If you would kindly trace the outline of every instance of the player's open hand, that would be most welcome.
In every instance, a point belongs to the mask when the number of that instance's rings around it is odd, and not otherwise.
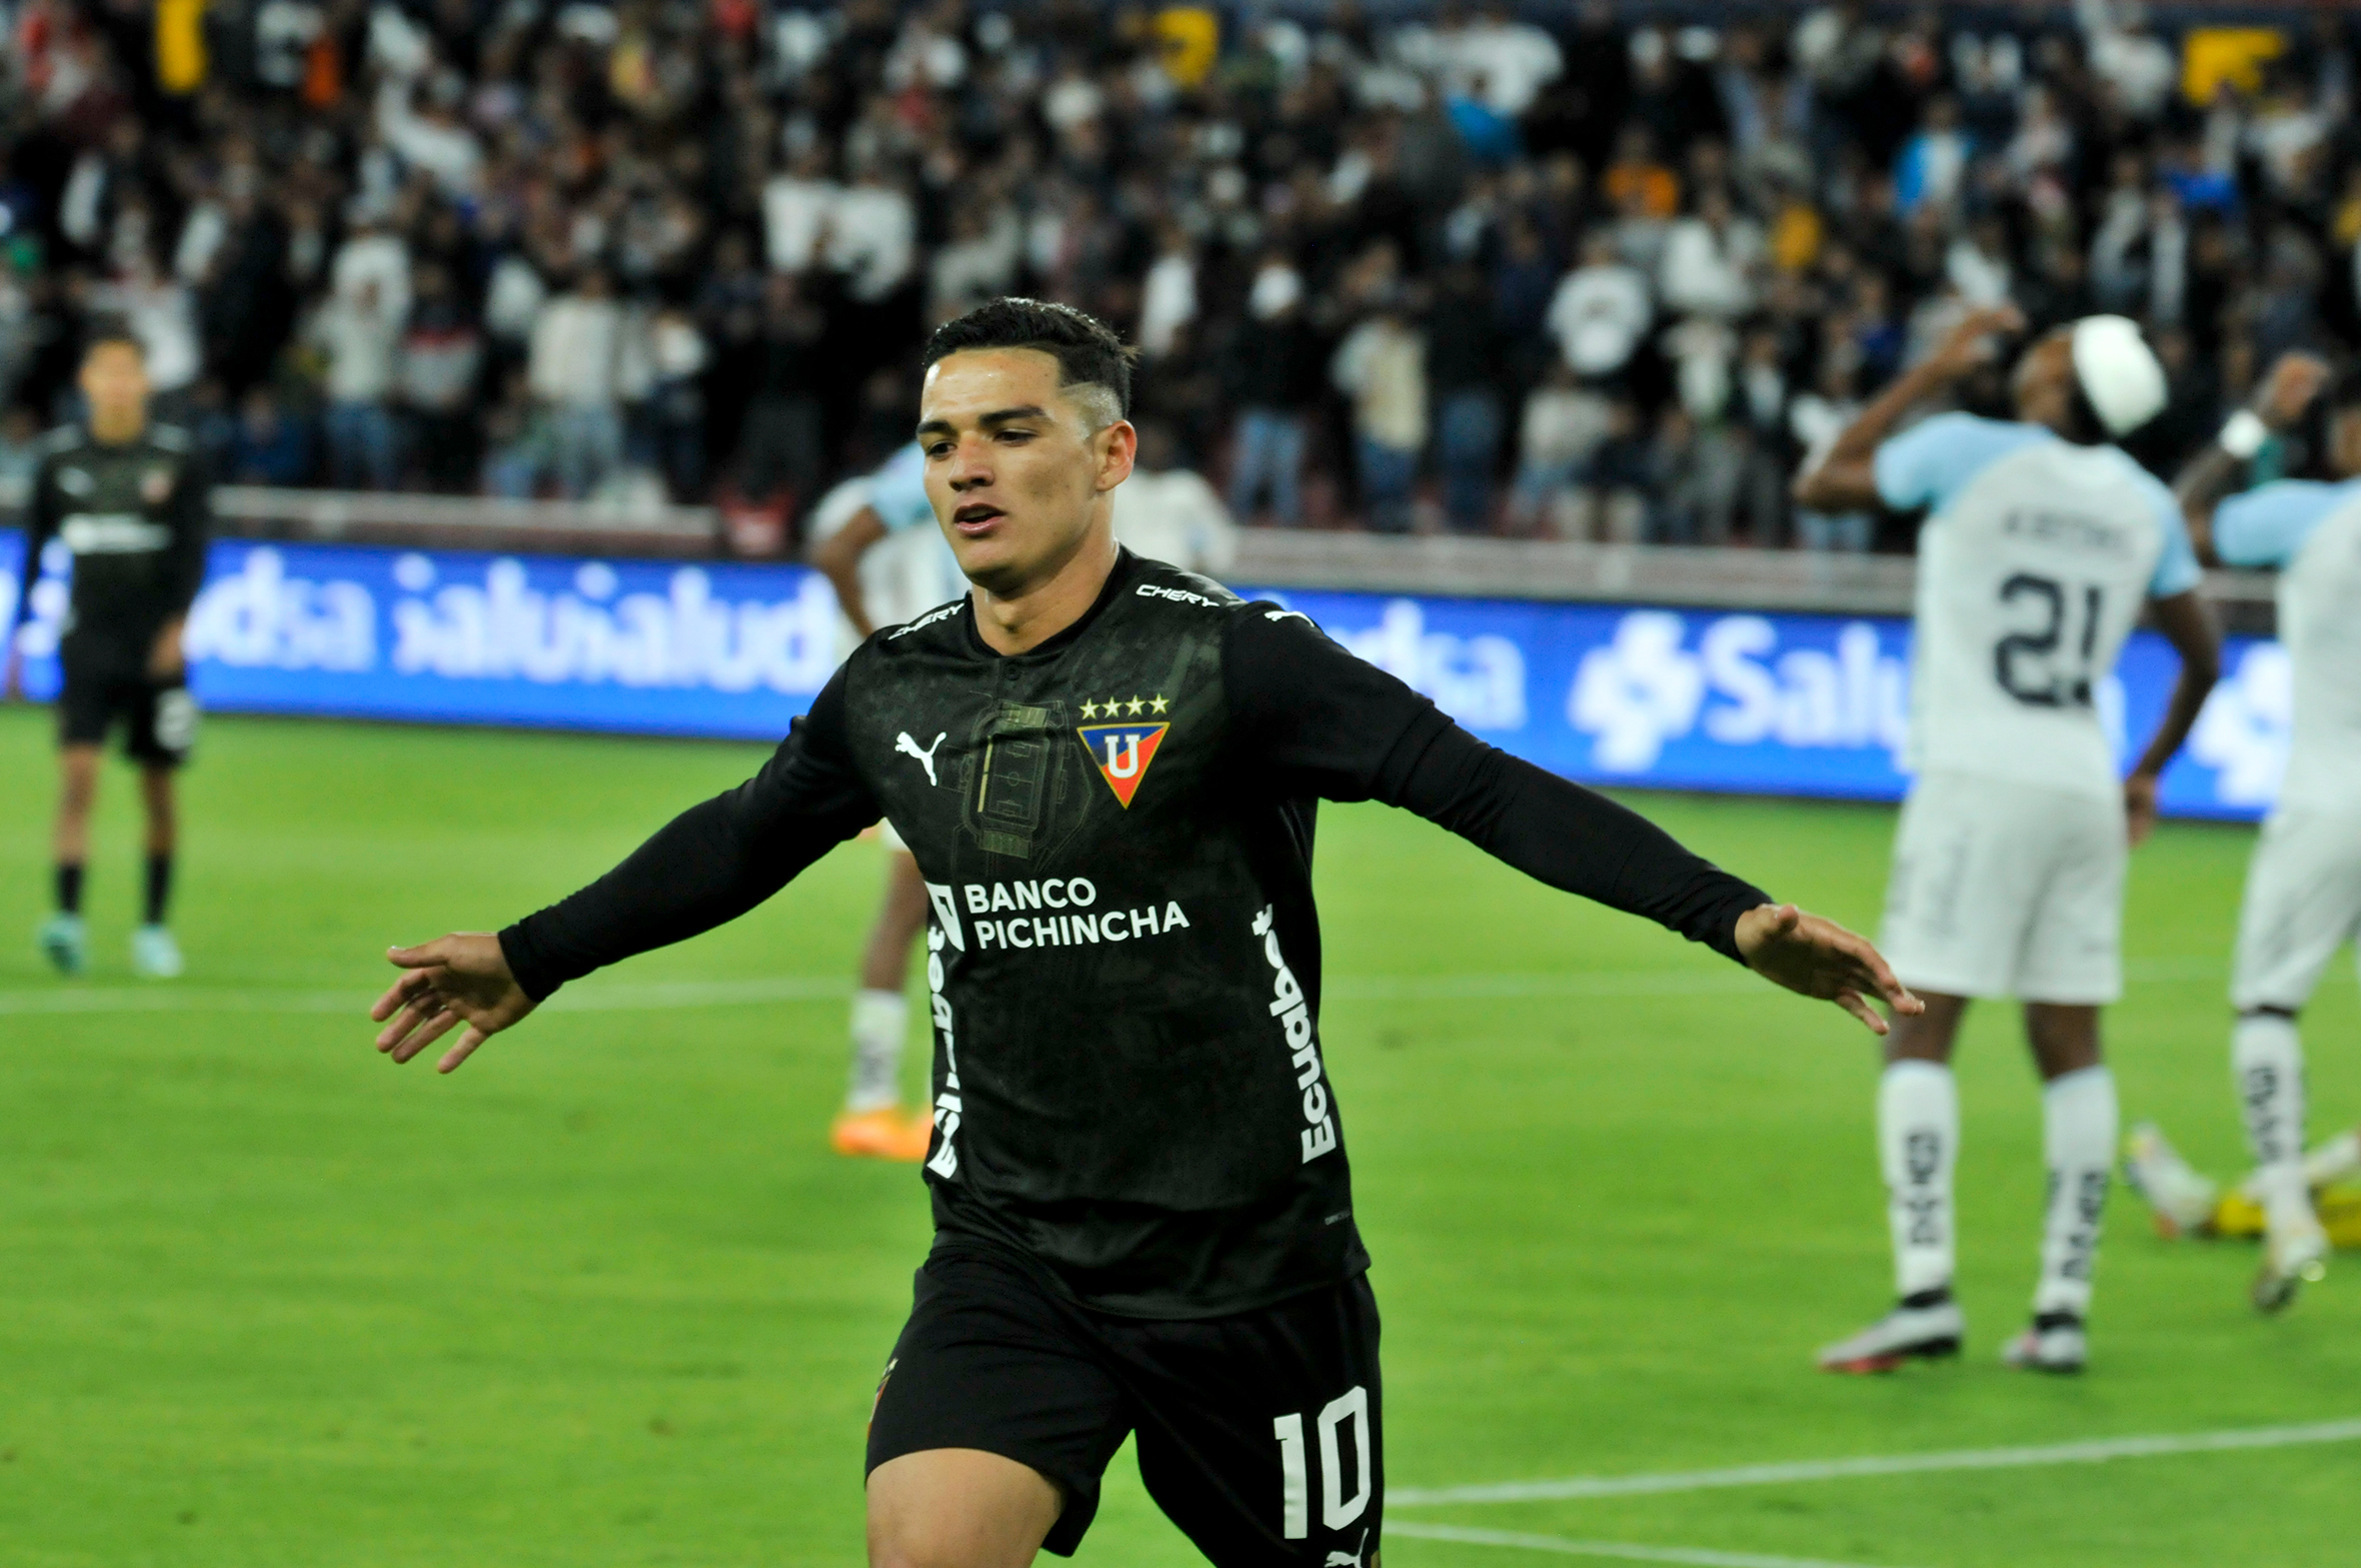
[[[2154,774],[2135,772],[2126,778],[2124,784],[2126,824],[2129,845],[2136,848],[2150,836],[2158,820],[2158,779]]]
[[[2254,412],[2273,428],[2283,430],[2293,425],[2328,382],[2331,369],[2322,358],[2298,351],[2283,353],[2272,365],[2254,399]]]
[[[1914,1014],[1924,1010],[1924,1003],[1904,987],[1870,941],[1830,920],[1804,912],[1792,904],[1763,904],[1744,912],[1736,922],[1735,937],[1740,954],[1752,969],[1784,987],[1815,998],[1833,1000],[1880,1036],[1888,1032],[1888,1021],[1870,1005],[1870,997],[1881,999],[1897,1013]]]
[[[2003,305],[1974,309],[1961,319],[1928,357],[1930,369],[1947,379],[1964,376],[1995,359],[1998,349],[1995,338],[2021,334],[2027,325],[2024,316],[2014,305]]]
[[[389,960],[407,971],[372,1005],[371,1018],[385,1024],[376,1038],[377,1048],[404,1064],[463,1022],[467,1029],[436,1065],[444,1074],[454,1070],[487,1038],[521,1020],[538,1005],[515,980],[496,935],[486,932],[454,933],[416,947],[388,949]]]

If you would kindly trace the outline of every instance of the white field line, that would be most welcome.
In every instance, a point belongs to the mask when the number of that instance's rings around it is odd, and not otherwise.
[[[1918,1473],[2007,1469],[2071,1463],[2100,1463],[2119,1459],[2276,1448],[2361,1441],[2361,1418],[2321,1423],[2103,1439],[2061,1444],[1872,1456],[1656,1474],[1584,1477],[1439,1488],[1390,1490],[1387,1503],[1399,1507],[1515,1503],[1690,1492],[1731,1487],[1789,1484]]]
[[[1867,1568],[1863,1565],[1699,1548],[1653,1547],[1635,1544],[1578,1540],[1553,1536],[1444,1525],[1386,1523],[1387,1536],[1523,1549],[1554,1554],[1663,1564],[1694,1565],[1698,1568]]]
[[[1764,982],[1734,966],[1725,968],[1396,976],[1335,976],[1325,987],[1324,1000],[1372,1001],[1755,994]],[[214,1012],[292,1014],[364,1011],[375,992],[266,987],[210,988],[200,985],[154,984],[0,991],[0,1015]],[[741,980],[581,984],[561,992],[549,1005],[561,1011],[653,1011],[837,998],[851,994],[851,980],[830,976],[792,975]],[[2139,959],[2126,965],[2126,979],[2136,983],[2225,977],[2227,958]]]

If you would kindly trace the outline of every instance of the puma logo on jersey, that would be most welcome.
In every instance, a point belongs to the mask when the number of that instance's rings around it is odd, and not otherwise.
[[[1302,620],[1307,624],[1317,626],[1307,614],[1289,610],[1265,611],[1265,619],[1273,623],[1292,618]]]
[[[938,783],[934,758],[948,733],[939,733],[932,745],[923,751],[908,732],[903,732],[898,736],[896,748],[898,754],[907,755],[919,761],[924,769],[932,786]]]

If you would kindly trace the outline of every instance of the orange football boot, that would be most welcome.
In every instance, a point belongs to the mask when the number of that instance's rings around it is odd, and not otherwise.
[[[924,1110],[908,1114],[896,1105],[863,1112],[843,1111],[834,1119],[829,1142],[836,1153],[852,1157],[872,1157],[901,1162],[922,1162],[929,1153],[934,1128],[931,1115]]]

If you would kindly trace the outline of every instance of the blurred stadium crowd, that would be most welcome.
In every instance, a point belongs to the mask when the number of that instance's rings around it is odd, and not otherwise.
[[[70,414],[77,339],[98,313],[125,315],[148,344],[155,383],[232,481],[802,509],[841,473],[880,461],[910,430],[913,350],[927,325],[1001,291],[1069,301],[1113,320],[1142,347],[1141,410],[1257,522],[1844,549],[1877,545],[1873,520],[1794,515],[1784,488],[1794,463],[1969,304],[2013,297],[2038,327],[2100,308],[2146,321],[2175,379],[2173,410],[2145,437],[2156,462],[2202,438],[2278,349],[2355,340],[2361,177],[2351,22],[2331,11],[2282,32],[2181,30],[2126,6],[1699,8],[1667,22],[1629,5],[1150,10],[1095,0],[855,0],[834,10],[743,0],[0,0],[10,42],[0,73],[0,464],[19,463],[39,427]]]

